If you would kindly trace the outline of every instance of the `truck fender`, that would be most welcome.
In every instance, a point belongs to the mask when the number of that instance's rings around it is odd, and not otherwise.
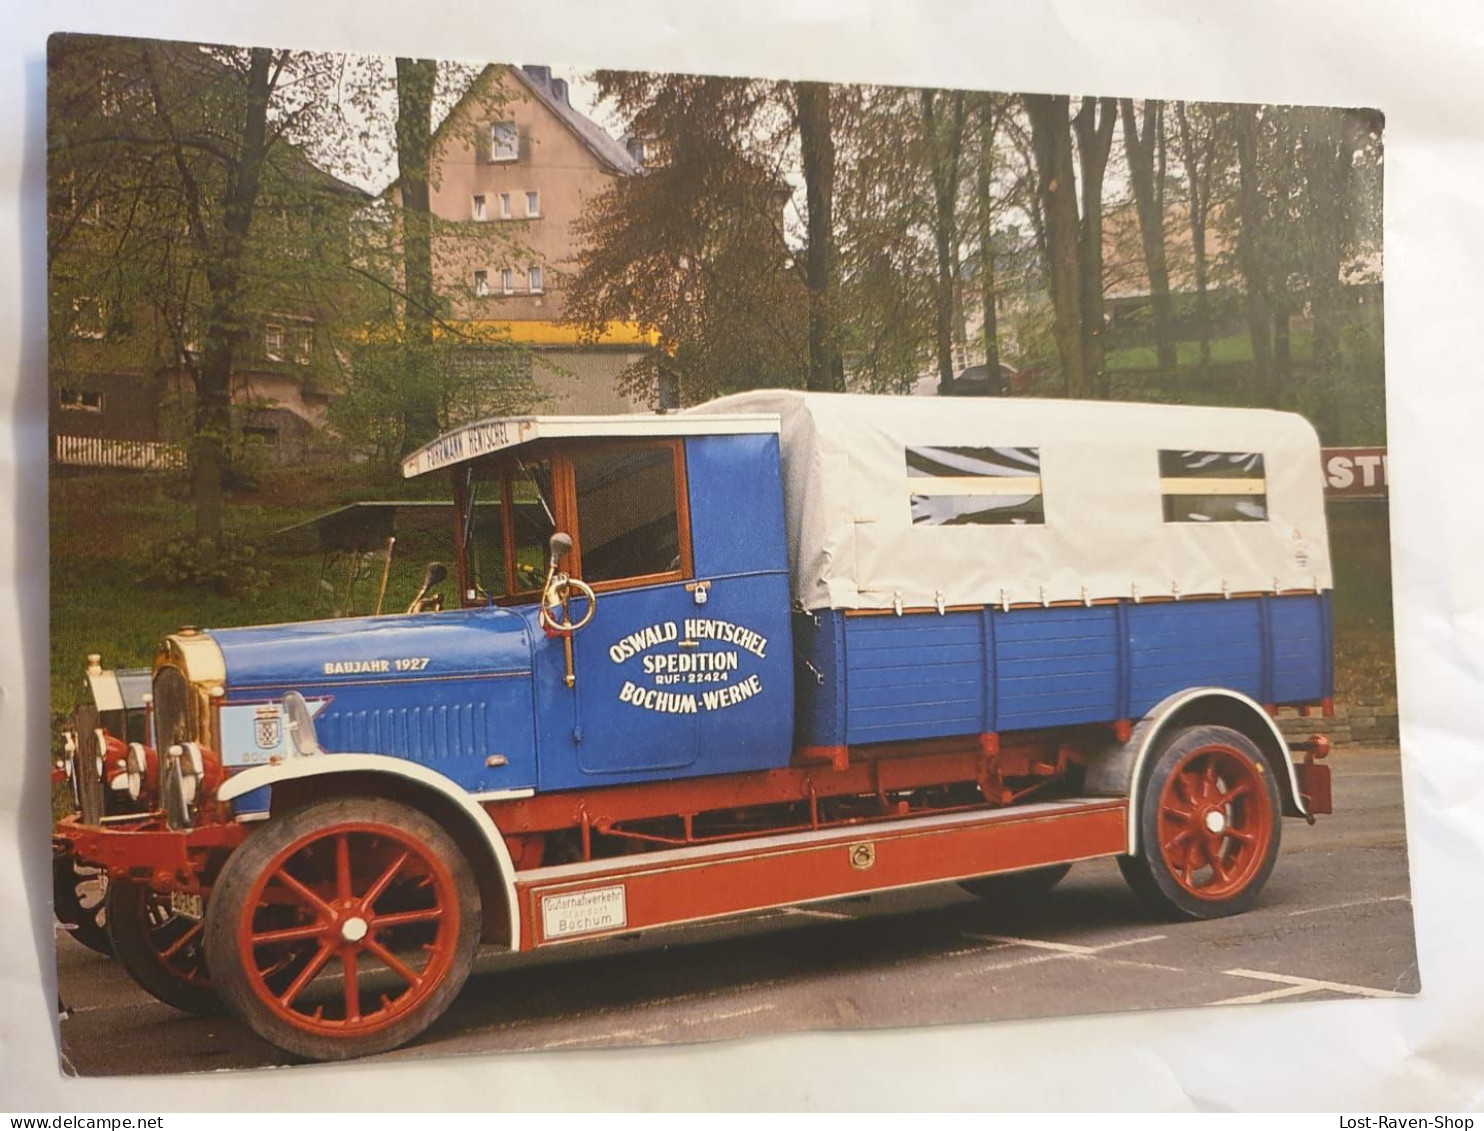
[[[1253,740],[1272,764],[1279,781],[1285,815],[1308,817],[1287,742],[1272,717],[1251,698],[1233,690],[1221,688],[1194,688],[1168,695],[1137,723],[1126,742],[1114,743],[1092,757],[1087,768],[1084,792],[1092,796],[1128,797],[1128,854],[1138,854],[1140,783],[1153,754],[1158,750],[1162,736],[1181,726],[1210,724],[1230,726]]]
[[[229,801],[258,789],[301,779],[339,773],[373,773],[406,779],[432,790],[457,806],[484,841],[497,865],[509,912],[510,932],[507,944],[512,952],[520,950],[520,919],[514,881],[515,870],[504,838],[488,814],[469,793],[447,777],[418,764],[385,755],[350,753],[338,753],[291,759],[275,765],[262,765],[235,774],[218,789],[216,796],[219,801]]]

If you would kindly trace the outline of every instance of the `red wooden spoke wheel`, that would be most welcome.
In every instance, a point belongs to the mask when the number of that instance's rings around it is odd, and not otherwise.
[[[396,1047],[413,1037],[439,1016],[466,979],[478,941],[480,914],[476,884],[460,851],[443,830],[419,810],[378,798],[349,798],[316,803],[270,821],[230,857],[213,892],[207,935],[208,952],[226,1001],[258,1034],[289,1051],[317,1059],[342,1059]]]
[[[177,908],[169,895],[154,892],[145,885],[123,880],[109,882],[105,901],[107,930],[115,954],[138,984],[156,998],[183,1011],[205,1015],[220,1012],[222,1005],[214,990],[207,967],[204,943],[204,923],[197,906],[191,914]],[[181,904],[199,902],[187,899]]]
[[[1125,877],[1139,895],[1162,910],[1190,918],[1212,918],[1244,911],[1252,905],[1275,864],[1281,832],[1281,800],[1271,767],[1250,739],[1229,728],[1205,726],[1181,729],[1164,745],[1139,792],[1140,856],[1119,859]]]

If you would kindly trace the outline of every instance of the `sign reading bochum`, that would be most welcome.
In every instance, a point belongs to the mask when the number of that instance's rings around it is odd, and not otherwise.
[[[625,679],[618,693],[619,702],[643,709],[668,714],[691,714],[725,709],[762,694],[763,688],[759,674],[741,674],[743,653],[766,659],[768,639],[748,627],[725,620],[709,618],[687,618],[680,621],[663,621],[628,634],[608,647],[609,660],[618,665],[639,659],[633,678]],[[731,647],[701,651],[685,650],[699,648],[701,641],[720,642]]]

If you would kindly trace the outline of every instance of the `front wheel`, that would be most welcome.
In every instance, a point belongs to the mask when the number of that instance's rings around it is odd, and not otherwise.
[[[441,1015],[467,979],[478,945],[481,918],[478,890],[467,861],[447,833],[424,812],[390,800],[357,797],[319,801],[270,820],[230,855],[211,894],[205,945],[218,989],[228,1006],[260,1036],[287,1051],[316,1060],[340,1060],[390,1050],[414,1038]]]
[[[156,893],[146,885],[126,880],[109,882],[105,901],[107,929],[114,953],[137,984],[159,1000],[184,1011],[204,1015],[221,1012],[221,1004],[214,991],[207,969],[203,943],[203,925],[199,898],[176,901],[169,895]]]
[[[1281,797],[1271,769],[1257,747],[1243,734],[1225,727],[1199,726],[1182,728],[1165,743],[1139,791],[1139,855],[1119,857],[1119,866],[1127,882],[1144,902],[1164,914],[1187,919],[1210,919],[1239,913],[1251,908],[1277,860],[1281,830]]]

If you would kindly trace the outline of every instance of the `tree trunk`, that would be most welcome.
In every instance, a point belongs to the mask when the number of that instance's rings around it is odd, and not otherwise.
[[[202,215],[205,207],[196,180],[189,175],[178,139],[174,155],[188,194],[187,208],[194,237],[207,253],[205,274],[210,297],[204,335],[204,358],[196,376],[192,482],[196,538],[203,554],[213,558],[221,545],[223,530],[223,480],[232,425],[231,384],[235,355],[247,331],[240,311],[242,262],[256,204],[267,148],[267,111],[274,83],[273,52],[257,47],[250,52],[242,136],[236,162],[230,168],[223,201],[222,234],[219,245],[211,247]],[[158,83],[154,93],[158,112],[169,123]]]
[[[837,381],[836,344],[833,310],[834,247],[833,242],[833,202],[836,156],[832,130],[830,86],[826,83],[802,82],[795,84],[802,165],[807,201],[807,227],[806,282],[809,298],[809,370],[806,384],[810,390],[843,391],[843,381]]]
[[[1253,362],[1255,392],[1260,402],[1270,407],[1278,407],[1279,391],[1273,377],[1270,304],[1263,260],[1264,221],[1261,198],[1259,162],[1261,122],[1256,106],[1245,105],[1235,108],[1239,174],[1238,209],[1241,224],[1238,236],[1237,263],[1244,280],[1245,304]]]
[[[1024,95],[1023,100],[1032,131],[1032,148],[1037,171],[1037,188],[1045,234],[1048,289],[1053,307],[1053,328],[1062,369],[1064,394],[1075,395],[1085,392],[1085,372],[1082,339],[1082,294],[1079,278],[1079,223],[1069,115],[1069,97],[1057,95]]]
[[[1169,382],[1175,374],[1177,361],[1172,325],[1173,321],[1166,251],[1162,194],[1162,176],[1157,176],[1156,155],[1160,147],[1161,104],[1156,100],[1145,100],[1142,110],[1142,134],[1132,98],[1124,98],[1120,104],[1128,165],[1149,283],[1159,375],[1162,382]]]
[[[998,390],[1000,365],[997,341],[997,319],[994,251],[992,241],[992,209],[991,188],[994,154],[995,120],[991,95],[982,95],[979,107],[980,144],[977,177],[977,216],[980,251],[980,271],[985,367],[991,390]]]
[[[924,89],[921,93],[923,127],[928,143],[934,194],[934,233],[937,273],[934,295],[935,321],[935,342],[940,382],[939,395],[951,394],[954,384],[954,288],[956,269],[956,208],[962,137],[965,118],[965,96],[963,91],[953,92],[951,113],[946,124],[940,122],[936,104],[936,92]]]
[[[399,191],[401,199],[404,288],[404,338],[412,380],[420,382],[409,399],[403,441],[403,456],[435,437],[439,429],[435,386],[429,381],[424,367],[430,362],[435,307],[432,272],[432,222],[429,191],[432,129],[432,107],[436,78],[436,61],[398,57],[396,61],[398,118],[396,128]]]
[[[1073,123],[1077,132],[1081,179],[1082,205],[1078,250],[1081,297],[1084,388],[1105,399],[1110,393],[1106,369],[1104,336],[1102,187],[1117,118],[1116,102],[1111,98],[1095,99],[1084,97]]]
[[[1208,151],[1203,162],[1197,148],[1185,104],[1176,102],[1176,109],[1182,157],[1189,189],[1188,213],[1191,232],[1195,289],[1195,318],[1199,347],[1199,375],[1202,380],[1209,378],[1211,358],[1211,333],[1208,288],[1208,266],[1206,252],[1206,233],[1210,191],[1210,155]]]
[[[1340,276],[1346,241],[1346,211],[1355,147],[1353,135],[1343,122],[1337,132],[1329,115],[1322,120],[1313,112],[1306,113],[1302,141],[1307,194],[1310,259],[1309,269],[1313,332],[1312,380],[1315,386],[1315,424],[1324,438],[1336,443],[1341,433],[1342,334],[1346,318],[1346,300]]]

